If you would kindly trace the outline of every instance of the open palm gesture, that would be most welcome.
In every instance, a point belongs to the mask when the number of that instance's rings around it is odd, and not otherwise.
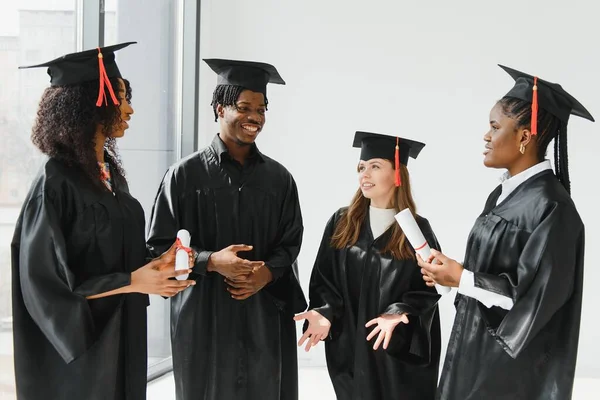
[[[367,328],[376,325],[375,327],[367,337],[367,341],[371,341],[377,334],[378,336],[373,346],[373,350],[377,350],[383,341],[383,348],[387,349],[391,339],[395,327],[400,323],[408,324],[409,322],[408,318],[406,314],[384,314],[371,320],[365,325]]]

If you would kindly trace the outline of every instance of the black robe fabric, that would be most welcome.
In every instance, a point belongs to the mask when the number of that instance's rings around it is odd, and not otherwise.
[[[584,226],[570,197],[550,170],[544,171],[527,180],[497,206],[496,201],[501,193],[501,186],[491,193],[483,212],[477,220],[469,237],[464,266],[475,273],[475,286],[513,298],[514,305],[510,312],[497,307],[487,308],[473,298],[458,295],[455,303],[457,311],[440,382],[438,398],[448,400],[466,400],[486,399],[501,400],[571,400],[577,353],[582,299],[584,249]]]
[[[363,223],[358,241],[355,245],[342,250],[334,249],[330,244],[337,222],[347,209],[343,208],[334,214],[327,224],[311,276],[309,293],[311,309],[318,311],[331,322],[330,336],[325,341],[328,371],[339,400],[433,400],[436,391],[441,344],[439,317],[437,307],[439,296],[434,288],[426,287],[415,259],[398,260],[382,251],[391,235],[391,228],[374,240],[368,216]],[[382,346],[376,351],[372,349],[375,339],[367,342],[366,338],[373,327],[365,328],[367,322],[383,314],[397,314],[408,313],[409,324],[399,324],[395,329],[388,349],[384,350]],[[417,222],[431,247],[440,248],[437,240],[427,220],[417,215]]]
[[[12,244],[12,281],[14,355],[17,396],[18,400],[56,399],[141,400],[146,398],[147,355],[146,338],[146,311],[148,296],[140,294],[119,295],[90,300],[85,297],[116,289],[130,284],[130,273],[145,264],[146,256],[143,208],[129,193],[125,182],[114,182],[114,195],[98,188],[77,168],[71,168],[54,159],[47,159],[33,183],[18,220]]]
[[[252,157],[242,166],[230,157],[224,144],[217,135],[210,146],[182,160],[168,170],[159,189],[152,214],[147,245],[158,255],[172,243],[179,229],[187,229],[191,235],[191,247],[199,253],[190,279],[197,279],[197,285],[171,298],[171,334],[176,395],[178,400],[220,400],[225,399],[248,400],[294,400],[298,397],[296,331],[293,314],[305,310],[306,302],[297,277],[296,259],[301,247],[303,228],[296,185],[290,173],[281,165],[252,147]],[[233,244],[253,245],[253,251],[238,253],[241,258],[263,261],[273,274],[274,281],[254,295],[243,301],[232,299],[221,274],[205,271],[209,255]]]

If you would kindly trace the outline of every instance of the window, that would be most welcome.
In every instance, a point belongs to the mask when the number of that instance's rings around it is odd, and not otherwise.
[[[15,399],[12,326],[10,245],[21,206],[31,183],[44,157],[30,142],[31,129],[42,92],[49,84],[49,76],[41,69],[19,70],[18,66],[37,64],[80,49],[78,43],[86,49],[97,46],[89,43],[98,39],[98,26],[106,45],[132,40],[140,43],[130,50],[117,55],[122,74],[131,81],[134,90],[133,105],[136,110],[128,136],[119,143],[132,194],[140,201],[149,217],[156,190],[165,171],[176,159],[174,132],[181,130],[177,126],[177,117],[176,97],[181,94],[181,84],[177,76],[178,66],[174,50],[177,46],[178,31],[174,28],[177,24],[179,2],[175,0],[103,0],[98,2],[78,0],[23,0],[16,2],[9,0],[0,0],[0,136],[0,399]],[[169,301],[152,295],[148,315],[149,377],[157,376],[171,368]],[[87,8],[91,4],[105,6],[103,13]]]
[[[42,159],[42,154],[30,143],[30,133],[40,96],[49,83],[49,76],[39,69],[18,70],[18,66],[35,64],[52,59],[58,55],[76,51],[76,0],[64,0],[56,1],[36,0],[20,1],[0,0],[0,76],[2,80],[0,87],[0,399],[15,399],[12,332],[10,244],[21,206]]]
[[[174,148],[174,109],[170,104],[178,91],[175,86],[173,54],[176,32],[173,28],[177,0],[106,0],[104,14],[104,46],[129,41],[139,42],[116,54],[122,76],[130,81],[133,92],[132,105],[135,111],[125,137],[117,141],[127,176],[131,193],[142,205],[148,221],[160,182],[166,170],[176,159]],[[149,379],[171,369],[170,324],[170,301],[157,296],[151,296],[148,310],[148,349]]]

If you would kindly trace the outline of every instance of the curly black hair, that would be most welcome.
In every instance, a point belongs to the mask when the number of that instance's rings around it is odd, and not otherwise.
[[[235,106],[238,98],[243,91],[247,89],[242,86],[234,85],[217,85],[214,91],[212,100],[211,105],[213,108],[216,123],[218,120],[217,106],[220,104],[223,106]],[[265,105],[266,110],[268,105],[268,100],[265,93],[264,97]]]
[[[537,155],[539,162],[543,161],[547,153],[547,149],[551,141],[554,140],[554,157],[555,173],[558,179],[569,194],[571,188],[568,167],[567,128],[567,124],[548,112],[540,108],[538,111],[538,136],[536,141],[537,149]],[[516,120],[516,129],[522,128],[531,129],[531,116],[532,112],[530,103],[520,99],[506,97],[498,101],[505,115]]]
[[[101,182],[100,175],[101,170],[97,162],[95,150],[95,139],[98,125],[103,126],[103,132],[107,138],[105,144],[105,148],[109,155],[107,159],[116,175],[112,179],[125,180],[125,175],[117,149],[116,140],[110,136],[115,126],[121,123],[121,112],[118,105],[113,105],[109,98],[108,104],[100,107],[95,106],[98,95],[99,80],[94,80],[75,85],[55,86],[47,88],[42,95],[32,131],[31,139],[33,143],[41,152],[70,166],[80,168],[100,189],[107,190]],[[123,79],[126,91],[125,95],[126,101],[131,102],[132,91],[128,81]],[[118,79],[114,78],[110,80],[115,91],[120,87]]]

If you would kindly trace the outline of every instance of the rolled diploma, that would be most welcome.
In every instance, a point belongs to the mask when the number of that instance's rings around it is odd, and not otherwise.
[[[179,249],[176,251],[175,270],[185,270],[189,269],[189,254],[183,249]],[[186,247],[190,247],[190,235],[188,231],[184,229],[177,231],[177,237],[180,241],[182,246]],[[176,277],[177,280],[187,280],[189,275],[190,274],[184,274]]]
[[[415,250],[421,257],[423,260],[427,261],[431,254],[431,249],[410,210],[407,208],[395,215],[396,220],[405,234],[409,242]],[[435,283],[435,287],[438,293],[443,295],[450,292],[451,288]]]

